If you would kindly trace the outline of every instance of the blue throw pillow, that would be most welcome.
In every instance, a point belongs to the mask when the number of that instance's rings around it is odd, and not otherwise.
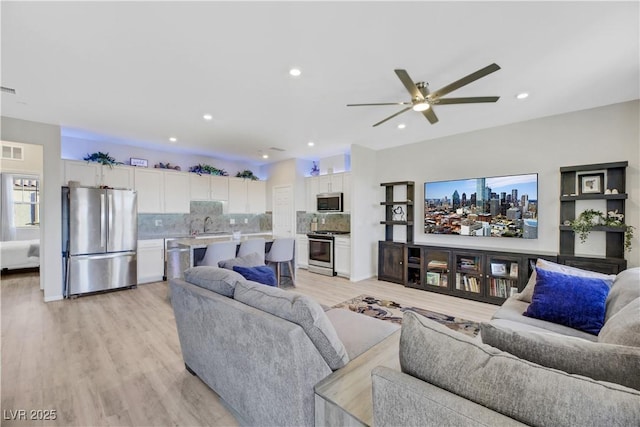
[[[563,325],[589,333],[597,335],[603,326],[605,317],[605,304],[610,288],[606,281],[599,278],[582,277],[564,274],[536,268],[537,277],[531,303],[523,315]]]
[[[233,266],[233,270],[237,272],[242,275],[245,279],[253,281],[270,286],[277,286],[277,280],[274,272],[271,268],[267,266],[245,267],[237,266]]]

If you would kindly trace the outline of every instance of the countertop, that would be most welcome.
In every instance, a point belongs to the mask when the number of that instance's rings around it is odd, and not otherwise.
[[[173,242],[181,246],[185,246],[196,249],[197,248],[206,248],[206,246],[212,243],[221,242],[234,241],[238,243],[238,244],[244,241],[256,238],[264,238],[268,242],[273,240],[273,236],[272,233],[253,233],[249,234],[243,234],[239,240],[234,240],[231,235],[222,235],[206,237],[191,238],[193,237],[178,239]]]

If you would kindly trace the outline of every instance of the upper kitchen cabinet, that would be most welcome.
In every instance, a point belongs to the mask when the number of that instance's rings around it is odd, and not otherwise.
[[[189,189],[190,181],[190,174],[187,172],[166,171],[164,174],[164,208],[163,213],[190,213],[190,192],[185,190]]]
[[[134,172],[135,168],[130,166],[114,166],[110,167],[102,164],[102,185],[119,189],[132,189],[134,186]]]
[[[337,173],[335,174],[331,174],[318,176],[318,193],[324,193],[343,192],[343,173]]]
[[[69,160],[63,160],[63,185],[67,186],[69,181],[75,181],[79,182],[81,186],[93,187],[102,186],[107,186],[115,188],[120,188],[131,189],[134,185],[134,168],[129,166],[111,166],[93,162]]]
[[[229,182],[228,191],[228,213],[264,213],[266,210],[266,185],[265,181],[254,181],[242,178],[228,178]]]
[[[318,181],[318,177],[309,177],[305,179],[306,197],[306,212],[317,212],[317,206],[316,197],[319,192]]]
[[[135,190],[137,191],[138,213],[162,213],[164,210],[164,172],[157,169],[149,169],[137,168],[135,171]],[[184,188],[180,191],[184,191]]]
[[[194,173],[191,173],[189,178],[190,182],[190,188],[191,200],[210,201],[227,201],[229,196],[229,178],[224,176],[206,175],[198,175]]]
[[[63,160],[63,181],[62,185],[67,186],[69,181],[77,181],[83,186],[94,187],[98,186],[101,179],[101,165],[97,163],[91,163],[84,161]]]

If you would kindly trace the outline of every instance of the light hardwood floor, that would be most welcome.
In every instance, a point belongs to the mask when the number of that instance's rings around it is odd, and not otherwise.
[[[238,424],[213,391],[184,369],[172,308],[166,299],[167,281],[141,285],[136,289],[105,293],[44,304],[36,273],[2,275],[1,284],[1,385],[2,425],[127,426],[233,426]],[[353,283],[345,279],[322,276],[299,270],[296,291],[310,296],[325,305],[333,305],[362,294],[366,294],[477,321],[488,320],[496,310],[496,306],[416,290],[382,281],[370,280]],[[17,410],[36,410],[56,410],[56,421],[11,420],[11,413]]]

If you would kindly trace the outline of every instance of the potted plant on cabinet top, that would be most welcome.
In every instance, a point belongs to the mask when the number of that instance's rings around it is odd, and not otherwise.
[[[117,162],[114,157],[109,156],[109,153],[96,152],[91,154],[88,154],[82,159],[88,162],[95,162],[99,163],[103,165],[108,165],[109,167],[113,167],[113,165],[122,165],[124,162]]]

